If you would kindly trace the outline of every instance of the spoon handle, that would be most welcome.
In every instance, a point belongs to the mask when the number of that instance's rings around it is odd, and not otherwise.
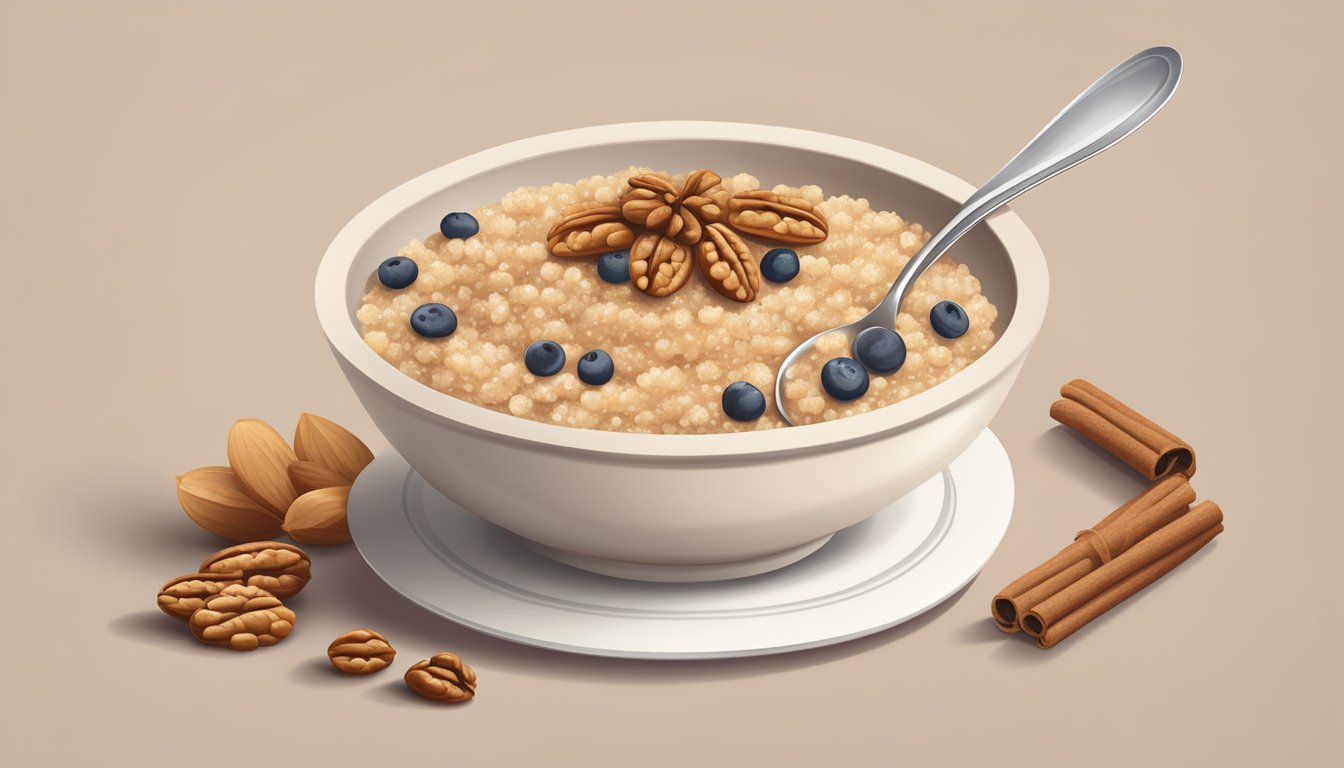
[[[1114,145],[1152,118],[1173,95],[1181,75],[1182,61],[1178,51],[1168,47],[1154,47],[1136,54],[1101,77],[1066,106],[1043,130],[970,198],[946,226],[932,237],[902,270],[888,294],[876,311],[883,311],[882,323],[893,328],[902,299],[919,276],[968,230],[1002,206],[1033,187]]]

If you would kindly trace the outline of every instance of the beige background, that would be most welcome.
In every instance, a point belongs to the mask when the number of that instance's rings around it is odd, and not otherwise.
[[[514,7],[470,3],[130,3],[4,3],[0,34],[3,279],[3,663],[0,758],[35,764],[232,765],[324,760],[332,764],[683,765],[1091,764],[1310,765],[1340,758],[1341,697],[1338,475],[1342,454],[1339,208],[1341,13],[1336,3],[945,4],[685,3],[640,11],[571,2]],[[315,552],[317,578],[299,599],[297,632],[279,647],[244,656],[202,648],[152,606],[155,588],[221,544],[186,521],[173,498],[173,474],[224,460],[224,433],[236,417],[261,416],[288,432],[302,409],[335,418],[383,446],[328,354],[310,303],[311,275],[331,236],[365,203],[411,176],[505,140],[581,125],[663,117],[741,120],[833,132],[883,144],[981,182],[1093,77],[1141,48],[1162,42],[1180,47],[1189,62],[1184,83],[1167,110],[1123,145],[1028,195],[1015,206],[1046,248],[1053,279],[1050,316],[1025,370],[993,427],[1011,452],[1018,484],[1014,523],[981,577],[955,599],[909,625],[838,647],[746,662],[644,663],[568,656],[499,642],[421,612],[374,579],[351,546]],[[1142,486],[1139,480],[1047,419],[1057,385],[1076,375],[1094,379],[1186,437],[1199,448],[1198,491],[1225,506],[1228,532],[1178,572],[1049,653],[998,633],[986,617],[991,594]],[[458,650],[482,675],[479,700],[457,710],[429,707],[405,694],[394,671],[372,679],[339,679],[323,667],[327,641],[355,624],[382,629],[409,663],[441,648]]]

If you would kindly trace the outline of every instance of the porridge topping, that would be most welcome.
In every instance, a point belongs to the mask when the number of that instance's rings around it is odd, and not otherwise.
[[[577,365],[577,374],[584,383],[597,386],[607,383],[614,374],[614,363],[610,355],[602,350],[593,350],[582,356]]]
[[[876,373],[885,374],[893,373],[900,369],[906,359],[906,345],[898,333],[884,327],[871,327],[859,332],[852,345],[855,358],[867,368]]]
[[[418,276],[418,266],[412,259],[399,257],[392,257],[381,263],[378,269],[378,278],[383,285],[391,289],[398,290],[410,286]]]
[[[725,225],[716,223],[706,228],[704,239],[698,244],[696,252],[697,265],[712,287],[723,296],[741,302],[753,301],[760,289],[760,272],[750,249],[740,237]]]
[[[463,212],[453,212],[448,214],[440,222],[440,232],[445,238],[454,239],[467,239],[479,233],[479,221],[469,213]]]
[[[703,168],[688,175],[682,185],[666,174],[646,173],[632,176],[618,206],[581,203],[566,207],[547,235],[548,248],[557,257],[590,256],[629,246],[628,256],[628,273],[636,288],[658,299],[680,291],[696,268],[719,294],[738,302],[754,301],[759,291],[761,273],[754,254],[738,233],[790,243],[819,243],[827,237],[828,223],[807,199],[761,190],[744,190],[734,195],[723,189],[721,176]],[[618,282],[619,266],[614,264],[598,272],[609,282]]]
[[[786,283],[798,276],[800,269],[800,264],[796,251],[786,248],[776,248],[767,252],[762,259],[760,264],[762,276],[769,281],[777,283]]]
[[[739,381],[731,384],[724,389],[722,400],[723,411],[732,419],[745,422],[754,420],[762,416],[766,407],[766,401],[762,392],[749,382]]]
[[[704,195],[720,184],[721,178],[712,172],[702,169],[689,174],[684,184],[679,187],[673,179],[660,174],[644,174],[631,178],[629,182],[631,189],[621,198],[620,213],[631,224],[643,227],[648,234],[668,237],[682,245],[693,246],[701,241],[705,225],[723,220],[723,203],[728,197],[721,193],[710,198]]]
[[[547,244],[552,254],[558,256],[594,256],[613,249],[627,248],[635,242],[635,231],[622,220],[619,207],[612,205],[590,205],[581,203],[561,210],[563,217],[553,225],[547,234]]]
[[[841,401],[855,400],[865,394],[869,388],[869,377],[864,367],[854,360],[846,357],[838,357],[830,360],[822,367],[821,381],[827,393],[832,397]]]
[[[637,238],[631,249],[631,274],[634,284],[644,293],[657,298],[669,296],[686,284],[693,270],[689,248],[669,237],[652,233],[645,233]]]
[[[629,249],[623,249],[603,254],[598,261],[598,273],[601,279],[608,283],[619,284],[629,282],[630,278]]]
[[[428,338],[441,338],[451,335],[457,328],[457,319],[455,314],[448,306],[438,303],[429,303],[420,306],[412,313],[410,324],[412,329],[421,336]]]
[[[951,339],[961,337],[969,328],[969,319],[961,306],[952,301],[944,300],[935,305],[930,312],[930,322],[935,332],[944,337]]]
[[[538,376],[548,377],[557,374],[564,366],[566,359],[565,351],[558,343],[547,340],[542,340],[531,344],[526,350],[524,356],[524,361],[529,371]]]
[[[811,202],[804,198],[782,195],[763,190],[751,190],[736,194],[727,201],[728,223],[744,233],[765,239],[777,240],[793,244],[815,244],[827,239],[828,223],[814,208]]]

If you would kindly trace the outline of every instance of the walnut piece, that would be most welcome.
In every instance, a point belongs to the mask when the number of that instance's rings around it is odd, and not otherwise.
[[[715,201],[706,195],[721,183],[721,178],[710,170],[700,169],[688,175],[686,183],[680,189],[670,177],[653,173],[632,177],[629,181],[630,189],[621,199],[620,213],[632,224],[642,227],[650,233],[666,236],[683,245],[693,246],[702,239],[705,221],[702,216],[722,217],[722,210]]]
[[[579,204],[561,210],[561,218],[552,226],[547,235],[548,248],[553,255],[561,257],[575,257],[596,255],[628,247],[634,242],[635,234],[629,225],[622,220],[620,210],[615,206]]]
[[[727,202],[727,223],[744,234],[791,244],[815,244],[827,239],[828,225],[824,217],[816,211],[810,202],[801,198],[783,196],[763,190],[736,193]]]
[[[473,699],[476,687],[476,674],[456,654],[449,652],[437,653],[429,659],[418,662],[409,669],[405,675],[405,681],[410,688],[424,698],[445,703],[460,703]]]
[[[670,295],[681,288],[689,279],[694,267],[688,248],[668,237],[650,232],[640,236],[632,246],[629,260],[631,279],[638,289],[651,296],[662,297]]]
[[[716,291],[727,298],[741,302],[753,301],[760,289],[760,272],[754,256],[746,243],[734,232],[723,224],[717,223],[707,226],[705,238],[698,244],[696,252],[697,264],[702,274]]]
[[[210,597],[190,616],[189,625],[194,637],[206,644],[241,651],[251,651],[259,647],[275,645],[291,632],[296,618],[294,613],[283,605],[277,597],[259,587],[236,584],[225,587],[219,594]]]
[[[242,583],[243,571],[222,571],[211,573],[195,573],[182,575],[165,583],[159,591],[157,598],[157,606],[170,616],[187,621],[194,612],[201,607],[209,597],[219,594],[225,587]]]
[[[216,573],[238,571],[243,571],[242,584],[259,587],[279,598],[287,598],[296,594],[307,584],[311,576],[311,560],[304,551],[290,544],[272,541],[263,541],[243,544],[218,551],[205,559],[200,568],[202,573]]]
[[[328,656],[333,667],[342,672],[357,675],[368,674],[379,671],[389,666],[397,653],[380,633],[367,629],[355,629],[344,633],[331,643],[328,649]]]

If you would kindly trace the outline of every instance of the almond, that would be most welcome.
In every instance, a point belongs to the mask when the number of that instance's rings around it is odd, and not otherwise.
[[[347,505],[351,489],[349,485],[312,490],[297,498],[288,510],[283,527],[293,539],[301,543],[318,544],[337,544],[352,541],[347,519]]]
[[[348,484],[353,482],[361,471],[374,459],[373,453],[361,440],[341,426],[327,419],[308,413],[303,413],[299,419],[295,432],[294,445],[297,458],[303,461],[319,464],[345,477]]]
[[[300,494],[305,494],[313,490],[325,488],[350,485],[350,480],[338,473],[320,464],[299,460],[291,463],[288,468],[288,475],[296,491]]]
[[[282,518],[261,505],[248,495],[229,467],[208,466],[195,469],[177,477],[177,491],[180,504],[187,516],[204,529],[229,540],[244,542],[270,538],[282,531]]]
[[[278,516],[283,516],[298,495],[288,475],[288,465],[298,459],[294,452],[283,438],[273,427],[258,419],[244,419],[236,422],[230,430],[227,443],[228,462],[236,478],[248,495]]]

